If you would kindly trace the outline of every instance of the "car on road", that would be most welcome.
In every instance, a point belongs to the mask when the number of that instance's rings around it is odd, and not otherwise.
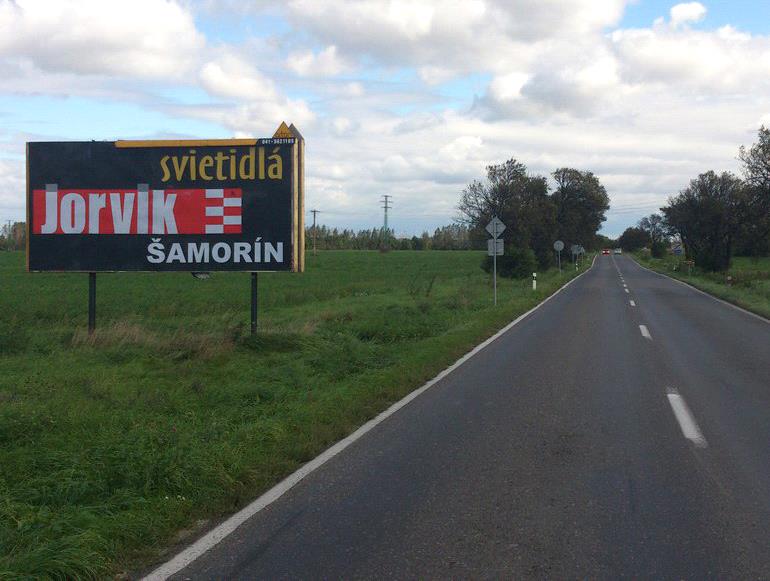
[[[602,255],[610,255],[610,249],[606,249],[606,248],[602,250]]]
[[[615,248],[614,250],[614,254],[617,255],[621,255],[622,253],[622,249],[620,248]]]

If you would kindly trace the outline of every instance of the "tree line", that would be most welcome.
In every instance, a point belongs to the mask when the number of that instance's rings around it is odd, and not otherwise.
[[[316,248],[320,250],[466,250],[474,249],[468,228],[461,224],[451,224],[434,229],[433,235],[426,231],[418,236],[396,238],[394,231],[390,229],[379,228],[358,230],[333,228],[323,225],[318,225],[315,230],[313,226],[306,227],[305,245],[307,250],[311,250],[315,239]]]
[[[594,249],[606,244],[608,239],[597,234],[609,207],[609,196],[600,181],[592,172],[568,168],[559,168],[551,174],[556,187],[552,191],[546,176],[529,174],[525,165],[515,159],[510,159],[503,164],[487,166],[486,181],[474,180],[463,190],[458,208],[460,212],[459,222],[468,228],[471,240],[485,245],[489,236],[484,228],[495,215],[507,226],[502,236],[505,248],[503,256],[498,258],[498,271],[501,275],[516,277],[530,276],[533,270],[549,268],[555,264],[556,257],[553,245],[557,239],[565,243],[565,250],[561,255],[567,260],[572,244]],[[491,260],[488,256],[483,263],[485,270],[490,268]]]
[[[0,228],[0,250],[4,251],[11,250],[24,250],[26,247],[26,226],[25,222],[4,223]]]
[[[635,226],[625,230],[617,241],[624,249],[633,250],[649,246],[653,256],[662,257],[673,239],[680,242],[687,259],[693,260],[696,266],[708,271],[724,271],[729,268],[733,255],[754,256],[767,256],[770,252],[770,130],[762,126],[758,132],[758,140],[750,148],[740,147],[738,157],[741,164],[741,177],[729,172],[708,171],[691,180],[688,186],[670,198],[661,211],[644,218]]]

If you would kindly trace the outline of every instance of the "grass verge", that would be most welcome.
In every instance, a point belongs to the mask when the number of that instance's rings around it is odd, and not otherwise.
[[[99,274],[97,333],[86,335],[87,276],[83,274],[27,274],[22,253],[0,253],[0,578],[79,578],[119,576],[161,559],[165,548],[197,534],[212,519],[237,510],[276,482],[431,377],[516,316],[529,309],[576,275],[576,271],[538,273],[538,292],[532,292],[530,281],[499,281],[500,306],[492,307],[491,280],[480,270],[481,252],[339,252],[309,256],[306,274],[260,274],[260,332],[253,338],[247,332],[250,281],[248,274],[217,274],[205,282],[183,274]]]
[[[635,258],[640,264],[656,271],[687,283],[714,296],[770,319],[770,257],[754,258],[734,257],[730,270],[724,273],[707,273],[695,267],[690,274],[682,259],[672,256],[661,259],[656,259],[636,254]]]

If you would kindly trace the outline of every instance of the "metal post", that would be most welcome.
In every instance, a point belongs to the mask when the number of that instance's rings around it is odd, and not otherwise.
[[[88,332],[90,336],[94,333],[96,324],[96,272],[90,272],[89,275],[88,314]]]
[[[252,272],[251,275],[251,336],[255,335],[257,330],[258,314],[258,272]]]
[[[562,271],[561,266],[560,255],[560,251],[557,251],[557,258],[559,273],[561,274]]]
[[[317,215],[320,211],[316,209],[314,209],[310,211],[313,215],[313,254],[315,257],[316,253],[316,240],[317,228],[316,221]]]
[[[493,231],[493,272],[494,300],[494,305],[497,306],[497,276],[496,272],[497,252],[497,221],[494,222]]]

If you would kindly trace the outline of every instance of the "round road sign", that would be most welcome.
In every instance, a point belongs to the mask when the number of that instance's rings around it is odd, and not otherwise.
[[[564,244],[561,240],[557,240],[554,244],[553,247],[555,251],[559,252],[563,250],[564,248]]]

